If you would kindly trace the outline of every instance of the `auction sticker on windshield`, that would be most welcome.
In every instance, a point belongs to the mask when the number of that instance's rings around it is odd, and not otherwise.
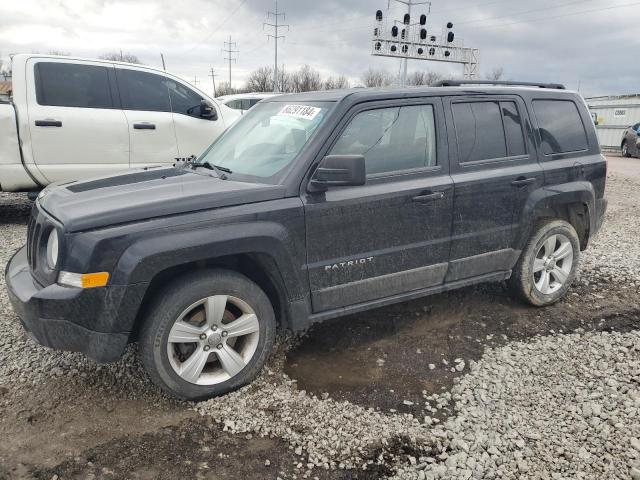
[[[278,114],[282,116],[287,116],[304,119],[311,120],[316,117],[321,110],[321,108],[304,105],[285,105]]]

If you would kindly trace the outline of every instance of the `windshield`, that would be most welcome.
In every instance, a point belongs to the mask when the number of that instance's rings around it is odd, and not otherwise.
[[[327,102],[310,102],[303,104],[297,104],[281,102],[259,103],[248,112],[214,142],[198,159],[196,163],[208,163],[231,171],[233,175],[257,177],[263,180],[281,174],[294,160],[317,128],[322,123],[333,103]]]

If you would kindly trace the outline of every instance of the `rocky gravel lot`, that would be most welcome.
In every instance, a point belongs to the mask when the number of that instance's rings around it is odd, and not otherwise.
[[[489,285],[431,297],[317,325],[301,338],[283,334],[268,367],[254,383],[232,394],[195,405],[169,400],[146,380],[133,345],[122,360],[112,365],[97,365],[78,354],[49,351],[25,337],[9,307],[2,278],[0,291],[0,478],[181,478],[462,479],[525,478],[534,479],[640,479],[640,212],[640,163],[613,158],[608,189],[610,208],[605,227],[583,258],[580,280],[563,302],[545,309],[528,308],[511,299],[499,285]],[[4,264],[23,241],[30,204],[25,196],[0,194],[0,263]]]

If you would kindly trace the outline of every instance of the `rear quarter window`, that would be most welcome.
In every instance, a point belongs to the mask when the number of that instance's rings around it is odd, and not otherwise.
[[[533,100],[533,108],[537,121],[540,134],[542,150],[545,155],[549,155],[584,151],[588,149],[587,135],[577,105],[571,100]]]

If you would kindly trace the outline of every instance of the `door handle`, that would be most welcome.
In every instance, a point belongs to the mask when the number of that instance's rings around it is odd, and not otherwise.
[[[523,187],[534,184],[537,180],[534,176],[530,178],[519,178],[511,182],[511,185],[515,187]]]
[[[422,195],[419,195],[412,198],[412,201],[419,203],[427,203],[444,198],[446,192],[442,191],[438,191],[440,192],[435,192]]]
[[[134,129],[143,129],[154,130],[156,129],[156,125],[151,123],[145,122],[141,122],[143,123],[134,123],[133,126]]]
[[[35,126],[46,127],[62,127],[62,121],[50,119],[47,119],[43,120],[36,120],[35,122]]]

